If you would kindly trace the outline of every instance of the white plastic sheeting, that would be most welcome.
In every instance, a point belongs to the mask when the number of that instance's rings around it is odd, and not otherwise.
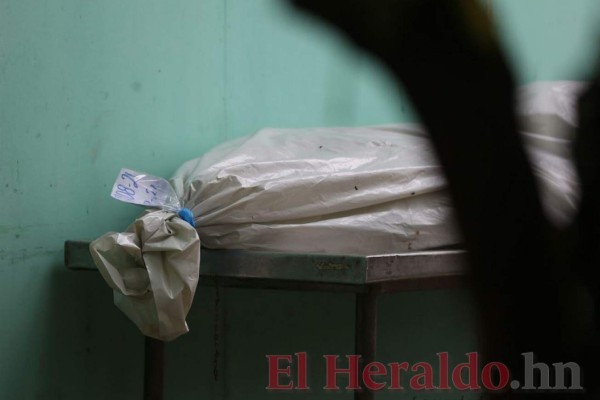
[[[577,99],[586,86],[584,82],[564,81],[538,82],[523,87],[518,91],[517,112],[522,131],[522,135],[530,160],[534,174],[538,179],[538,186],[545,211],[552,221],[559,226],[563,226],[569,223],[573,217],[578,205],[580,194],[578,178],[572,158],[572,143],[575,137],[575,130],[577,126]]]
[[[401,252],[458,243],[460,239],[452,222],[451,202],[445,192],[445,181],[428,139],[418,127],[406,125],[383,127],[286,129],[264,129],[252,135],[220,146],[201,157],[185,164],[177,171],[172,180],[186,207],[192,210],[203,245],[210,248],[235,248],[271,251],[358,254],[375,254]]]
[[[185,319],[192,303],[198,281],[200,258],[200,241],[194,228],[171,212],[155,211],[143,214],[122,233],[107,233],[90,244],[90,250],[94,260],[104,279],[113,290],[115,305],[129,317],[146,336],[169,341],[189,331]]]

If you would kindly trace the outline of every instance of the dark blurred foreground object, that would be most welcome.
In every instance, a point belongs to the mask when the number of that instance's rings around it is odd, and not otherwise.
[[[456,210],[470,256],[472,286],[480,306],[483,337],[482,350],[486,361],[501,361],[508,365],[514,378],[522,380],[523,352],[534,352],[538,361],[548,363],[575,361],[580,364],[585,393],[571,392],[528,393],[513,391],[490,393],[490,397],[506,399],[537,398],[599,398],[598,337],[595,314],[599,291],[593,270],[600,265],[600,167],[597,160],[600,148],[600,86],[597,78],[580,100],[580,130],[576,155],[583,193],[579,214],[571,226],[562,230],[553,227],[544,216],[531,171],[517,133],[517,125],[514,113],[514,79],[486,11],[476,0],[380,0],[376,1],[308,0],[292,0],[297,7],[327,21],[343,31],[355,44],[380,59],[390,70],[411,99],[418,114],[431,135],[438,155],[447,175]]]

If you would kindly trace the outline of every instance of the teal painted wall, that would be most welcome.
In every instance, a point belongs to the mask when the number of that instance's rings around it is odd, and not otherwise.
[[[412,120],[409,103],[394,91],[389,76],[376,63],[350,48],[335,32],[288,10],[280,0],[104,0],[0,0],[0,399],[124,399],[141,398],[143,340],[132,325],[112,305],[111,293],[97,274],[67,272],[62,265],[62,244],[65,239],[92,239],[109,230],[122,230],[140,210],[109,199],[108,190],[122,165],[168,177],[179,164],[228,139],[253,132],[263,126],[359,125]],[[350,295],[226,289],[220,292],[223,317],[218,334],[218,380],[213,377],[215,347],[214,288],[200,288],[189,319],[192,332],[169,346],[166,399],[263,399],[266,395],[266,353],[310,352],[313,398],[351,398],[351,394],[322,393],[322,353],[352,353],[353,302]],[[495,0],[488,4],[498,21],[516,63],[520,81],[582,78],[595,54],[594,27],[600,6],[595,0]],[[463,354],[477,347],[468,294],[461,290],[386,295],[381,301],[380,360],[429,360],[438,350]],[[412,398],[413,393],[397,394],[383,393],[381,398]],[[299,398],[303,395],[267,395],[271,398]],[[445,397],[432,392],[418,399]]]

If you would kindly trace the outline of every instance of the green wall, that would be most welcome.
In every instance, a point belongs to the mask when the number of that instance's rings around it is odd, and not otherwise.
[[[353,50],[336,33],[289,10],[280,0],[53,0],[0,0],[0,399],[132,399],[141,397],[143,340],[131,323],[112,306],[111,292],[96,274],[67,272],[62,265],[62,242],[67,239],[93,239],[106,231],[123,229],[140,210],[110,199],[107,193],[118,170],[124,166],[168,177],[179,164],[228,139],[253,132],[262,126],[360,125],[412,120],[409,104],[394,91],[390,78],[376,63]],[[214,309],[215,289],[200,288],[189,321],[192,332],[168,346],[167,399],[224,399],[305,398],[297,394],[266,394],[266,354],[307,351],[311,354],[312,398],[352,398],[350,393],[322,393],[322,353],[352,353],[353,302],[350,295],[225,289],[220,292],[222,317],[215,342]],[[584,78],[595,52],[593,28],[600,6],[596,0],[495,0],[489,5],[499,21],[522,82],[544,79]],[[464,290],[386,295],[381,301],[380,360],[385,361],[428,360],[438,351],[451,351],[458,355],[477,349],[473,313]],[[380,398],[412,398],[413,393],[382,394]],[[440,393],[418,394],[418,399],[448,397]],[[217,380],[213,374],[215,347],[219,351]]]

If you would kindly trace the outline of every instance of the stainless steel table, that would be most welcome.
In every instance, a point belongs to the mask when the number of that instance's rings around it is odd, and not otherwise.
[[[201,253],[200,284],[234,287],[267,288],[271,289],[337,291],[356,293],[355,343],[355,354],[361,355],[362,366],[375,359],[377,331],[377,297],[380,293],[452,287],[462,283],[465,271],[466,253],[462,250],[437,250],[396,254],[361,256],[315,254],[295,254],[232,250],[212,250],[203,248]],[[145,351],[144,400],[163,400],[164,343],[150,338],[146,338]],[[65,241],[65,266],[71,270],[97,271],[89,252],[89,242]],[[369,400],[374,398],[374,393],[368,390],[355,391],[355,400]]]

